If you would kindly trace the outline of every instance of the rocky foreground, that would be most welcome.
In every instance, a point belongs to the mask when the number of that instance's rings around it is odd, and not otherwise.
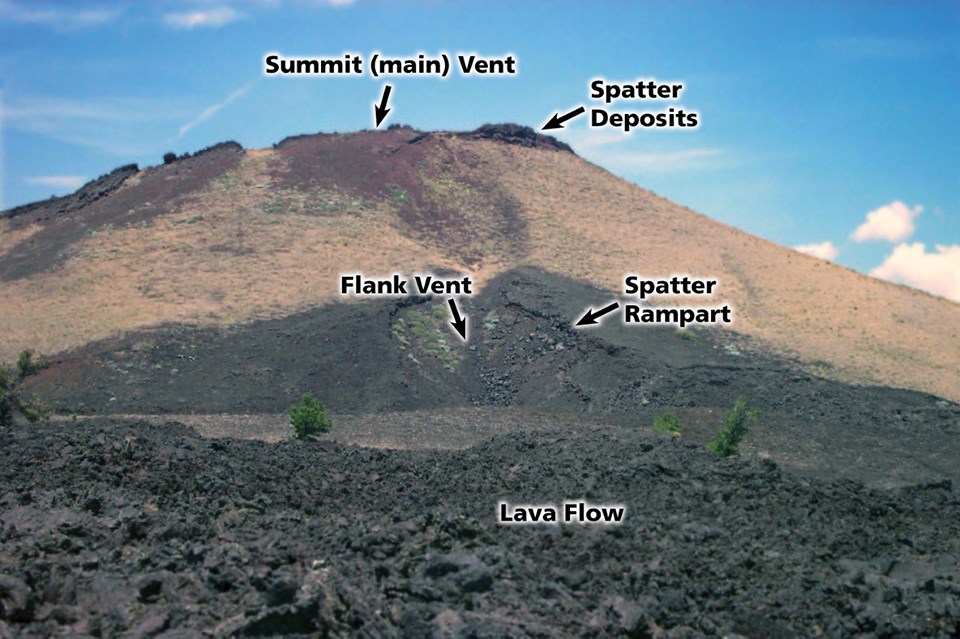
[[[46,425],[0,429],[0,636],[403,636],[407,637],[716,636],[735,633],[751,637],[826,636],[957,636],[960,626],[960,496],[947,482],[882,493],[850,481],[824,483],[793,477],[770,462],[718,461],[699,447],[626,429],[570,427],[565,435],[550,432],[505,434],[466,451],[384,451],[318,443],[207,440],[179,425],[154,426],[103,421],[73,425]],[[558,504],[570,499],[626,505],[625,523],[618,526],[564,524],[499,526],[496,503]]]

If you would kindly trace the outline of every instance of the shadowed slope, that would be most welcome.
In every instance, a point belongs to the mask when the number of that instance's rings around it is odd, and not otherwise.
[[[224,329],[198,329],[176,325],[87,345],[29,380],[29,386],[54,403],[60,413],[166,414],[282,413],[304,392],[314,392],[334,413],[378,413],[377,420],[390,411],[431,410],[485,406],[569,415],[560,421],[612,423],[645,430],[663,410],[677,411],[684,425],[684,440],[704,444],[714,436],[722,414],[741,395],[765,411],[764,421],[750,435],[749,451],[818,477],[846,476],[884,486],[950,478],[960,480],[955,461],[960,453],[960,408],[928,395],[896,389],[852,386],[807,375],[793,362],[731,344],[729,331],[696,331],[697,339],[683,339],[670,328],[636,329],[612,322],[589,332],[574,330],[567,318],[583,304],[597,304],[605,294],[588,285],[527,267],[509,271],[490,282],[482,294],[462,304],[473,321],[468,345],[453,336],[443,299],[385,300],[355,304],[333,304],[286,317]]]

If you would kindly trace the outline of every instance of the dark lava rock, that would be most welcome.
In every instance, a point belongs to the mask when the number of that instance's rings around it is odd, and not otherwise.
[[[473,131],[462,135],[470,139],[485,139],[532,148],[551,148],[563,151],[574,153],[573,149],[567,144],[551,136],[540,134],[530,127],[508,123],[506,124],[486,124],[481,126]]]
[[[453,584],[456,588],[465,593],[489,591],[493,584],[493,576],[487,566],[474,555],[462,553],[455,553],[447,555],[428,558],[425,563],[424,574],[432,580]]]
[[[27,622],[32,619],[34,610],[34,594],[26,583],[20,579],[9,575],[0,575],[0,618],[15,622]]]
[[[635,603],[626,601],[623,597],[617,596],[604,601],[589,622],[590,630],[610,636],[619,636],[631,639],[647,639],[653,637],[656,629],[655,625],[643,607]]]
[[[184,427],[93,420],[69,427],[46,424],[0,429],[0,480],[7,489],[0,503],[0,636],[131,636],[154,637],[245,636],[485,637],[955,636],[960,610],[960,501],[950,486],[881,491],[850,481],[819,481],[771,471],[769,463],[715,459],[702,448],[628,429],[595,429],[571,421],[561,430],[504,434],[462,451],[373,450],[328,443],[229,441],[215,449]],[[503,526],[496,523],[497,502],[541,504],[578,499],[626,505],[626,519],[620,526],[558,525]],[[90,495],[102,496],[102,508],[88,508]]]
[[[73,193],[65,196],[51,198],[44,201],[28,204],[4,211],[0,211],[0,217],[6,216],[12,218],[26,213],[39,212],[43,213],[41,220],[64,215],[83,208],[107,196],[121,186],[127,178],[137,173],[140,168],[135,163],[119,167],[108,173],[86,184]]]
[[[316,633],[323,629],[323,622],[317,617],[318,609],[316,603],[307,605],[288,605],[269,609],[243,622],[229,633],[249,637],[262,637],[277,636],[284,637]]]
[[[684,426],[683,440],[703,444],[714,438],[721,416],[735,397],[745,396],[765,413],[749,436],[749,452],[770,455],[756,481],[764,482],[782,471],[801,472],[814,479],[850,477],[880,489],[928,483],[927,491],[958,495],[947,479],[960,481],[960,407],[927,395],[888,388],[854,386],[807,375],[788,360],[745,348],[736,356],[726,353],[724,331],[701,331],[697,340],[679,339],[669,327],[632,330],[613,322],[589,333],[575,330],[570,321],[588,304],[599,304],[609,294],[536,268],[522,267],[501,274],[465,303],[464,313],[474,317],[476,334],[454,372],[429,353],[408,351],[390,327],[432,313],[443,301],[424,298],[333,304],[278,319],[253,322],[229,330],[173,325],[89,344],[27,380],[27,391],[39,393],[57,412],[69,414],[78,409],[126,414],[163,414],[189,406],[193,413],[281,413],[297,399],[289,389],[312,388],[331,413],[368,413],[507,406],[533,412],[580,413],[584,419],[646,429],[660,413],[688,407],[679,416]],[[83,476],[105,476],[111,469],[99,463],[99,456],[124,454],[123,442],[111,442],[84,458]],[[111,492],[84,492],[94,510],[99,497],[108,512]],[[34,247],[24,246],[22,268],[34,268],[37,260]],[[314,171],[315,155],[304,151],[298,162]],[[6,490],[4,499],[29,499],[29,487],[22,493]],[[216,491],[219,479],[205,478],[202,489]],[[418,366],[385,366],[384,362],[409,362],[415,356]],[[355,135],[327,149],[331,154]],[[437,240],[451,242],[447,229]],[[176,362],[177,374],[171,375],[169,362]],[[493,206],[505,216],[510,207]],[[262,376],[272,370],[270,384]]]

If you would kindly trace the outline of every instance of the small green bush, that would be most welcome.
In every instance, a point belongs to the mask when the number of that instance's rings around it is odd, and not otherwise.
[[[291,424],[294,429],[294,438],[302,440],[309,439],[321,433],[328,432],[331,428],[331,421],[322,404],[312,393],[306,393],[301,398],[300,402],[292,406],[288,409]]]
[[[49,368],[50,364],[43,355],[35,353],[33,349],[23,349],[20,354],[16,363],[17,372],[21,380],[43,369]]]
[[[397,184],[387,183],[385,186],[391,193],[395,201],[402,204],[411,203],[413,200],[407,191]]]
[[[50,365],[42,355],[35,356],[33,349],[27,349],[22,351],[14,367],[6,365],[0,365],[0,426],[13,425],[15,415],[19,414],[32,423],[50,418],[50,411],[40,398],[35,395],[29,398],[24,397],[21,387],[22,381],[28,376]]]
[[[733,409],[724,414],[723,425],[717,433],[716,439],[708,444],[709,450],[719,457],[727,457],[737,454],[739,450],[739,445],[749,430],[749,422],[759,419],[763,413],[757,408],[748,406],[746,398],[740,396],[736,401]]]
[[[682,426],[678,418],[674,415],[670,413],[664,413],[657,417],[654,423],[654,430],[656,431],[670,434],[676,437],[680,436],[682,432]]]

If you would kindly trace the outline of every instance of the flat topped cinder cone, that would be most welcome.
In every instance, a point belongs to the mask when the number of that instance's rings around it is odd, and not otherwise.
[[[801,360],[811,371],[846,381],[910,388],[960,402],[960,305],[912,289],[883,282],[754,237],[668,201],[584,161],[562,143],[518,125],[488,125],[469,133],[423,132],[396,126],[384,131],[297,136],[264,150],[244,150],[233,142],[141,170],[125,166],[69,196],[14,209],[0,219],[0,322],[5,328],[0,357],[11,360],[25,346],[52,353],[130,330],[170,322],[222,325],[275,316],[337,301],[336,278],[343,271],[375,275],[440,269],[472,273],[479,288],[513,267],[533,266],[619,294],[626,273],[660,278],[681,272],[719,280],[717,297],[735,308],[734,332],[753,339],[753,345]]]

